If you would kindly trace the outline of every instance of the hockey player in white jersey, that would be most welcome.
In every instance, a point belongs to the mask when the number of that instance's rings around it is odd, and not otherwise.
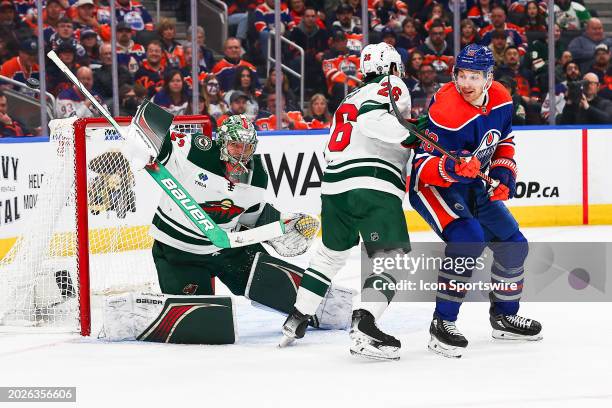
[[[323,176],[321,191],[322,242],[304,274],[293,312],[287,319],[283,327],[283,338],[280,345],[284,346],[304,336],[308,319],[317,309],[333,277],[345,264],[351,248],[359,244],[360,235],[364,242],[369,256],[373,257],[383,251],[389,256],[394,252],[403,254],[411,249],[402,204],[405,193],[405,168],[416,139],[412,136],[408,137],[406,130],[395,117],[389,99],[391,94],[403,116],[410,117],[411,100],[408,89],[402,80],[403,70],[400,56],[392,46],[382,43],[366,46],[362,51],[360,59],[361,70],[365,75],[364,84],[347,95],[334,114],[329,141],[325,150],[327,165]],[[392,272],[368,276],[363,286],[362,299],[369,299],[353,311],[350,335],[352,340],[351,353],[375,359],[399,359],[400,341],[378,329],[375,322],[382,314],[394,296],[394,291],[376,291],[376,281],[391,282],[396,280]]]

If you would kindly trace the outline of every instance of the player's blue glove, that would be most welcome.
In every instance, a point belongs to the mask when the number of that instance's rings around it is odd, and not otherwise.
[[[491,167],[489,171],[489,176],[495,180],[499,180],[500,184],[490,192],[490,200],[493,201],[499,200],[504,201],[514,197],[516,190],[516,164],[514,160],[507,158],[502,158],[494,160],[491,164]]]
[[[446,156],[445,155],[439,163],[439,171],[443,179],[450,182],[472,183],[480,170],[481,164],[478,158],[472,155],[472,153],[466,150],[459,151],[461,152],[452,151],[452,153],[460,159],[457,163],[452,159]]]

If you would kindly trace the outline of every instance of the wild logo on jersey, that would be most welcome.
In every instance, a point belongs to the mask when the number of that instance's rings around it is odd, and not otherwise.
[[[482,164],[482,168],[486,168],[488,166],[491,159],[497,147],[497,145],[501,137],[501,132],[496,129],[491,129],[485,133],[481,140],[480,144],[474,153],[479,160]]]
[[[229,223],[232,219],[240,215],[244,212],[244,208],[234,205],[234,202],[230,199],[224,199],[220,201],[208,201],[204,203],[200,204],[203,210],[211,217],[213,221],[219,224]]]

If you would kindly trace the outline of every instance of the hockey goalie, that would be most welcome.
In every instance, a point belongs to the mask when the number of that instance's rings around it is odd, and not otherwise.
[[[212,278],[218,278],[234,295],[245,296],[255,304],[287,314],[292,310],[303,269],[271,255],[261,243],[235,248],[223,249],[215,246],[187,217],[168,195],[163,195],[153,218],[150,234],[154,239],[152,254],[162,295],[127,294],[107,299],[103,334],[106,338],[115,340],[137,339],[159,341],[218,344],[233,342],[234,306],[229,297],[213,296]],[[265,242],[283,257],[296,256],[307,251],[318,232],[319,222],[314,216],[298,213],[282,213],[264,200],[268,178],[260,156],[256,154],[257,131],[244,115],[235,115],[226,119],[218,129],[216,138],[200,133],[186,135],[171,131],[158,141],[159,149],[154,152],[139,140],[148,132],[142,129],[143,119],[156,121],[168,114],[149,101],[140,110],[130,129],[125,151],[136,172],[150,164],[154,156],[183,185],[218,226],[229,233],[280,221],[285,225],[285,234]],[[349,326],[353,291],[333,285],[328,291],[324,301],[310,322],[310,326],[332,329],[345,329]],[[177,313],[176,303],[191,311],[179,338],[159,336],[156,330],[171,325]],[[219,327],[224,327],[227,335],[219,337]],[[184,332],[194,333],[185,337]]]

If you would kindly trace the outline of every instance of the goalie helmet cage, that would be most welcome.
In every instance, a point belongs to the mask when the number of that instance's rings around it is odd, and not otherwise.
[[[41,188],[36,207],[28,213],[21,235],[0,263],[0,324],[5,327],[24,326],[47,327],[60,331],[78,331],[85,337],[92,333],[92,297],[130,290],[159,291],[151,251],[152,239],[147,232],[158,202],[152,198],[161,192],[144,170],[133,174],[126,159],[121,152],[122,139],[105,118],[70,118],[51,121],[50,126],[50,145],[56,156]],[[171,130],[185,134],[202,133],[211,136],[211,124],[207,116],[175,116]],[[132,118],[122,117],[116,119],[121,127],[128,126]]]

